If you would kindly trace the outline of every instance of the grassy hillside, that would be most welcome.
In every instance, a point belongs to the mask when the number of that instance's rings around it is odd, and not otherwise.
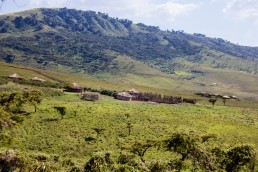
[[[172,105],[158,104],[151,104],[139,102],[127,102],[116,100],[110,97],[102,96],[100,100],[96,102],[86,102],[81,100],[78,94],[70,93],[64,93],[58,96],[49,96],[45,98],[38,108],[36,113],[28,106],[26,110],[30,112],[23,122],[19,123],[14,127],[2,130],[0,142],[1,143],[0,154],[7,150],[15,150],[17,156],[27,163],[27,166],[35,170],[43,168],[47,170],[62,171],[82,170],[91,157],[109,152],[114,162],[122,154],[130,155],[129,148],[136,142],[160,141],[168,138],[175,132],[191,133],[194,135],[212,135],[216,137],[205,144],[205,149],[218,147],[227,150],[235,146],[248,144],[253,145],[257,154],[258,146],[258,117],[258,109],[257,105],[250,108],[251,103],[239,102],[238,107],[234,107],[234,102],[228,102],[227,106],[217,105],[214,107],[208,104],[189,105],[189,104]],[[153,147],[148,150],[144,157],[147,166],[158,160],[161,164],[179,158],[178,154]],[[53,107],[60,106],[67,108],[66,114],[62,120],[60,114]],[[192,168],[189,161],[186,160],[184,170],[189,170]],[[15,85],[6,85],[14,89],[23,89],[22,87]],[[134,160],[140,164],[141,161],[139,156],[135,156]],[[129,121],[131,125],[131,131],[129,135],[128,131],[128,125]]]
[[[257,58],[257,48],[253,47],[244,47],[230,43],[221,39],[212,39],[200,34],[189,34],[179,31],[162,31],[157,27],[140,24],[135,24],[131,21],[112,18],[106,14],[89,11],[81,11],[65,9],[36,9],[28,11],[0,16],[0,41],[1,49],[0,60],[12,64],[17,64],[44,69],[47,74],[49,70],[80,75],[68,75],[69,77],[60,73],[50,72],[65,81],[69,81],[75,80],[82,84],[110,88],[114,87],[119,90],[132,87],[142,88],[150,90],[161,89],[165,92],[169,91],[188,92],[203,91],[221,94],[227,94],[239,96],[243,99],[258,99],[257,94],[257,73],[258,67]],[[218,84],[214,87],[209,86],[214,83]],[[9,74],[3,70],[2,75]],[[117,82],[115,86],[110,82]]]
[[[182,95],[190,98],[195,97],[192,93],[200,91],[217,94],[230,95],[236,95],[242,100],[258,100],[256,85],[257,85],[257,76],[248,74],[243,72],[237,72],[229,70],[203,68],[202,70],[206,74],[197,74],[190,71],[187,72],[179,71],[172,75],[162,73],[157,70],[152,70],[147,66],[128,57],[118,57],[118,62],[120,67],[119,71],[123,71],[125,73],[99,73],[91,76],[83,74],[61,73],[47,70],[43,70],[4,63],[0,63],[2,71],[0,76],[5,77],[11,74],[16,73],[28,79],[36,76],[51,82],[57,82],[61,81],[65,83],[77,82],[83,86],[101,89],[107,89],[120,91],[135,88],[142,91],[172,95]],[[133,66],[135,73],[127,73],[133,69],[131,66]],[[215,86],[209,86],[214,82],[218,84]],[[189,80],[188,79],[194,77],[194,78]],[[205,85],[198,85],[203,84]]]
[[[108,153],[115,165],[111,168],[133,168],[119,163],[118,158],[125,155],[137,164],[133,169],[141,171],[145,168],[152,168],[152,164],[157,162],[171,168],[166,162],[175,162],[181,155],[155,146],[150,147],[143,157],[145,162],[144,164],[140,157],[131,151],[132,146],[137,143],[145,144],[155,142],[159,143],[168,138],[174,133],[187,133],[194,137],[198,136],[202,137],[211,136],[210,142],[198,144],[206,151],[210,151],[218,147],[226,151],[230,150],[239,145],[251,145],[258,154],[258,131],[258,107],[256,102],[241,100],[227,100],[226,105],[219,99],[213,108],[208,99],[194,95],[190,92],[177,91],[187,86],[182,85],[176,89],[171,88],[165,74],[162,78],[156,78],[156,82],[144,86],[136,85],[137,75],[139,84],[145,76],[146,78],[157,73],[122,76],[127,82],[113,82],[98,80],[86,75],[63,73],[42,70],[4,63],[0,63],[2,71],[0,78],[15,72],[28,79],[35,76],[46,79],[50,82],[71,82],[75,81],[85,86],[98,89],[103,88],[113,90],[126,90],[133,88],[144,91],[176,96],[181,96],[185,98],[198,98],[198,105],[183,104],[171,105],[132,101],[130,102],[116,100],[111,97],[103,96],[96,102],[82,101],[77,93],[64,93],[59,89],[30,86],[9,82],[0,86],[0,95],[5,91],[11,92],[16,91],[40,90],[46,95],[35,112],[32,106],[24,106],[25,116],[21,114],[14,114],[16,120],[22,120],[11,127],[2,128],[0,134],[0,164],[6,155],[17,158],[14,167],[21,165],[33,171],[40,171],[41,169],[57,171],[83,171],[84,166],[92,157],[103,156]],[[189,156],[182,167],[183,171],[195,168],[206,171],[200,167],[194,166]],[[129,58],[121,58],[119,62],[124,66],[135,61]],[[62,117],[54,107],[66,107],[66,114]],[[192,74],[191,73],[179,71],[175,74],[183,78]],[[215,69],[210,75],[216,78],[217,74]],[[1,119],[3,119],[3,109],[0,105]],[[191,81],[177,79],[181,82],[187,83]],[[250,167],[246,166],[240,169],[244,171]],[[134,83],[129,83],[132,76]],[[161,85],[162,81],[168,85]],[[232,77],[238,78],[239,74]],[[137,65],[145,66],[137,62]],[[250,76],[244,72],[243,75]]]

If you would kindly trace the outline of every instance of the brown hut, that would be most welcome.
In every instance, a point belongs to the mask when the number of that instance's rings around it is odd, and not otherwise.
[[[17,80],[22,80],[24,78],[19,75],[15,73],[14,74],[7,76],[10,78]]]
[[[142,93],[134,89],[130,89],[128,92],[131,96],[132,94],[132,100],[139,100],[141,94]]]
[[[47,81],[38,77],[34,77],[30,80],[40,82],[44,82]]]
[[[121,92],[117,94],[116,99],[120,100],[131,101],[133,96],[131,95],[127,92]]]
[[[87,101],[94,101],[99,100],[99,94],[97,93],[87,92],[83,92],[81,95],[81,99]]]
[[[66,89],[66,91],[71,92],[75,92],[79,93],[84,91],[84,87],[80,86],[78,83],[74,82],[72,84],[67,86]]]
[[[130,94],[134,96],[135,95],[139,95],[140,93],[140,92],[134,89],[131,89],[127,92]]]
[[[230,96],[225,95],[221,98],[226,99],[230,99]]]
[[[234,95],[229,97],[232,99],[234,99],[238,100],[240,99],[236,96]]]

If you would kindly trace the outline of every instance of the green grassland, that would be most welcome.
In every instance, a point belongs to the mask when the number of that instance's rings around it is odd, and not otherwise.
[[[198,104],[194,105],[186,104],[169,105],[163,104],[151,104],[143,102],[131,102],[115,100],[112,97],[102,96],[100,100],[95,102],[84,101],[80,99],[79,94],[73,93],[63,93],[62,90],[22,85],[10,82],[6,85],[0,86],[0,91],[15,91],[35,89],[42,90],[46,95],[39,106],[37,112],[33,112],[33,108],[29,106],[24,108],[29,113],[24,120],[13,127],[3,130],[2,135],[0,153],[9,150],[13,150],[24,156],[30,164],[36,164],[40,167],[44,166],[55,171],[71,171],[73,166],[79,169],[83,169],[84,165],[92,156],[104,153],[109,152],[114,160],[123,152],[127,152],[126,147],[129,147],[137,141],[144,142],[151,140],[157,141],[166,139],[172,134],[176,132],[193,133],[197,135],[213,135],[217,136],[206,147],[220,147],[226,150],[237,145],[251,144],[255,149],[258,154],[258,109],[257,102],[244,100],[238,101],[229,99],[224,107],[222,100],[218,100],[213,108],[207,99],[196,96],[189,92],[182,92],[171,89],[166,89],[153,82],[152,85],[140,86],[130,82],[118,83],[94,79],[90,76],[82,75],[60,73],[42,70],[37,70],[43,72],[48,76],[60,79],[66,82],[71,82],[75,81],[85,86],[118,90],[126,90],[130,88],[135,88],[144,91],[198,99]],[[25,67],[1,63],[1,76],[5,76],[14,72],[18,73],[28,79],[36,75],[52,82],[58,82],[53,79],[50,79],[32,71]],[[147,164],[157,160],[161,162],[166,162],[178,156],[177,154],[155,148],[151,148],[146,152],[145,159]],[[62,106],[67,108],[67,113],[62,120],[60,115],[54,108],[56,106]],[[131,132],[129,136],[128,123],[131,123]],[[177,75],[187,75],[186,73],[178,72]],[[38,159],[40,156],[48,160],[48,161]],[[36,160],[30,161],[31,157],[36,157]],[[93,139],[93,141],[87,141],[87,137]],[[103,131],[98,134],[95,129]],[[136,160],[140,162],[140,158],[136,156]],[[160,78],[158,82],[162,82]]]
[[[252,109],[244,107],[215,106],[199,104],[195,105],[182,104],[178,105],[152,104],[137,102],[129,102],[119,101],[109,97],[102,96],[100,101],[94,102],[87,102],[80,100],[79,94],[70,93],[66,93],[61,96],[45,98],[38,108],[38,112],[30,114],[26,120],[12,128],[4,131],[5,135],[11,140],[2,142],[1,145],[6,149],[12,149],[32,154],[41,153],[51,156],[56,155],[60,157],[60,163],[69,159],[74,162],[77,166],[82,167],[89,159],[93,154],[110,151],[113,157],[118,157],[124,147],[132,145],[135,141],[160,140],[165,139],[175,132],[193,132],[200,135],[214,134],[218,137],[212,141],[211,145],[222,147],[226,149],[236,145],[247,144],[253,145],[257,152],[258,144],[258,108]],[[170,153],[159,151],[154,148],[147,152],[145,158],[148,163],[154,160],[167,161],[176,155]],[[63,120],[53,106],[63,106],[67,108],[67,113]],[[131,133],[129,136],[127,125],[129,121],[132,125]],[[95,141],[84,141],[88,137],[96,139]],[[97,134],[96,129],[103,129],[102,134]],[[129,119],[125,114],[129,114]]]

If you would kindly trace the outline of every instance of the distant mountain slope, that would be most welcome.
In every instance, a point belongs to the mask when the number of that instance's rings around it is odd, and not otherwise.
[[[143,24],[135,24],[131,21],[124,19],[111,18],[106,14],[89,11],[82,11],[66,9],[37,9],[9,15],[4,15],[0,17],[0,27],[1,37],[0,42],[2,54],[1,59],[7,62],[16,62],[34,66],[56,68],[52,65],[60,65],[72,67],[75,71],[82,70],[90,73],[116,70],[111,60],[116,57],[107,52],[112,51],[124,55],[130,56],[164,72],[169,73],[176,69],[181,69],[180,64],[174,63],[173,59],[188,57],[194,58],[196,63],[203,61],[201,57],[207,50],[207,48],[222,52],[221,56],[230,55],[250,60],[256,60],[258,56],[258,48],[246,47],[241,46],[230,43],[221,39],[212,39],[200,34],[191,35],[178,31],[162,31],[153,26],[147,26]],[[242,66],[243,70],[251,69],[256,72],[256,66]],[[222,63],[221,66],[232,68],[232,66]],[[208,55],[212,53],[207,52]],[[220,65],[213,65],[218,67]]]
[[[200,34],[188,34],[181,31],[163,31],[154,26],[147,26],[141,23],[135,25],[131,20],[108,17],[108,14],[98,13],[91,11],[83,11],[63,8],[61,9],[35,9],[18,13],[4,15],[0,15],[0,60],[9,63],[16,63],[39,68],[46,69],[92,75],[101,79],[122,82],[128,82],[140,85],[152,85],[161,88],[169,89],[196,90],[211,90],[211,87],[203,88],[203,85],[210,85],[210,83],[217,82],[222,84],[220,88],[212,91],[217,91],[224,92],[236,90],[241,90],[243,96],[246,88],[253,94],[257,91],[252,89],[255,85],[255,79],[258,68],[258,47],[247,47],[234,44],[219,38],[210,38]],[[245,72],[245,79],[236,80],[230,76],[239,75],[239,72]],[[226,77],[219,77],[226,73],[231,74]],[[238,82],[250,82],[247,86]],[[235,89],[229,89],[232,83],[236,84],[231,86]]]

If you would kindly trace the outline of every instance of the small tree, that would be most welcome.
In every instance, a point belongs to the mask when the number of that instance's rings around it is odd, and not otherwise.
[[[208,100],[210,101],[208,102],[212,103],[213,106],[213,108],[217,100],[217,98],[212,98]]]
[[[56,109],[59,113],[61,116],[61,118],[62,120],[67,113],[66,110],[66,107],[54,107],[54,109]]]
[[[239,170],[240,167],[252,162],[253,161],[255,157],[255,153],[253,147],[252,147],[248,145],[244,145],[242,146],[237,146],[231,149],[227,152],[227,161],[225,161],[226,163],[226,170],[229,171],[234,171]]]
[[[144,156],[148,149],[149,149],[156,144],[153,143],[155,142],[148,141],[147,143],[143,143],[139,142],[134,143],[129,149],[130,152],[139,156],[142,162],[145,163]]]
[[[38,106],[41,102],[43,98],[43,93],[41,91],[37,90],[30,90],[32,91],[25,92],[23,93],[25,101],[26,101],[30,104],[34,106],[34,110],[36,113],[37,109],[37,104]]]
[[[225,106],[227,98],[226,100],[226,98],[222,98],[224,99],[222,100],[224,105]]]
[[[6,111],[15,113],[20,112],[23,106],[26,102],[26,100],[24,100],[24,97],[22,93],[17,92],[9,93],[6,92],[0,95],[0,105],[1,105],[6,108],[5,109]]]
[[[238,146],[234,147],[227,151],[225,151],[220,148],[216,148],[212,149],[212,152],[213,154],[216,158],[216,162],[221,169],[225,169],[227,171],[240,171],[241,167],[246,165],[249,164],[250,164],[250,168],[249,166],[250,171],[254,171],[254,168],[255,152],[252,146],[246,145],[241,145],[243,146]]]
[[[128,113],[125,114],[125,115],[127,119],[129,119],[131,115]]]
[[[106,129],[98,128],[92,128],[97,134],[97,139],[102,133],[103,135],[103,133],[105,130]]]
[[[128,122],[127,124],[128,132],[129,136],[131,134],[131,130],[133,126],[132,126],[131,122]]]
[[[98,172],[107,171],[111,171],[110,169],[112,168],[113,162],[110,157],[110,153],[106,153],[103,157],[103,155],[98,155],[93,157],[85,164],[84,169],[85,172]]]
[[[181,160],[184,161],[191,152],[192,151],[194,150],[196,146],[196,142],[197,140],[193,137],[190,136],[190,135],[178,133],[174,133],[169,140],[165,140],[165,148],[168,150],[172,150],[177,153],[181,155]]]

